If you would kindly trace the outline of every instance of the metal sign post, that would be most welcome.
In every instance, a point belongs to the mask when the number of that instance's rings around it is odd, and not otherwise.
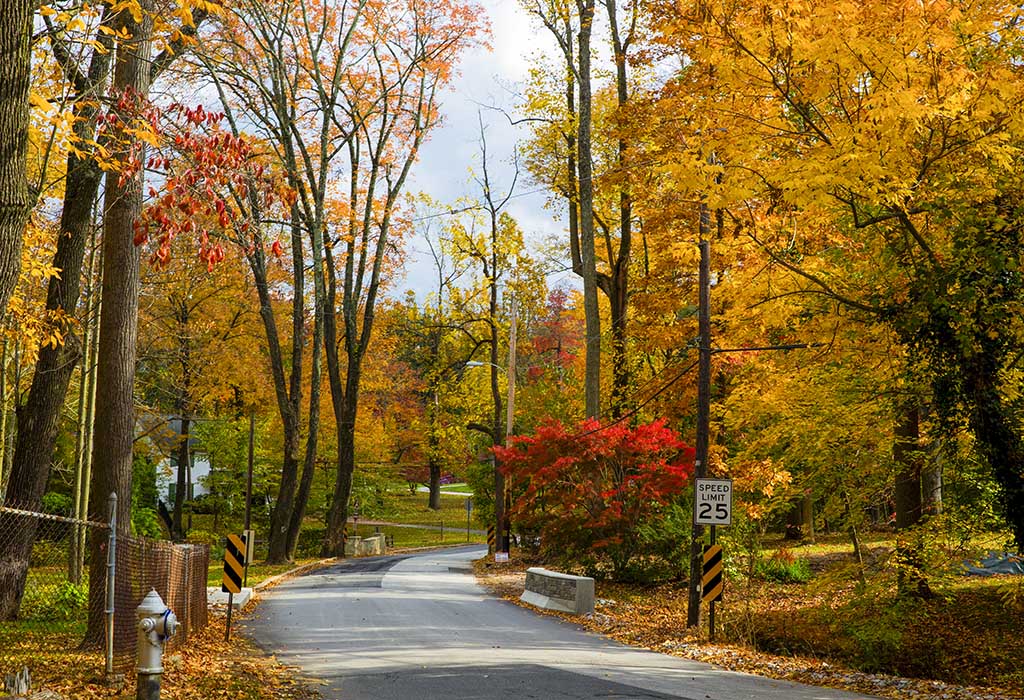
[[[222,585],[222,591],[228,593],[228,604],[225,641],[230,641],[231,628],[234,594],[241,592],[246,562],[246,546],[242,538],[234,534],[230,534],[226,537],[224,556],[224,571]]]
[[[466,541],[469,542],[470,540],[470,518],[473,508],[472,497],[467,497],[465,501],[466,521]]]
[[[701,584],[702,601],[709,603],[709,639],[714,642],[716,630],[715,603],[722,599],[723,583],[722,560],[722,548],[716,544],[717,527],[731,525],[732,498],[733,483],[731,479],[697,478],[694,483],[694,525],[710,525],[710,546],[705,548]]]

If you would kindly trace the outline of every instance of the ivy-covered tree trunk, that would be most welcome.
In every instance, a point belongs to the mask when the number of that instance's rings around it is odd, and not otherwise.
[[[994,478],[1000,487],[1000,499],[1004,517],[1012,530],[1018,552],[1024,552],[1024,445],[1021,438],[1020,425],[1013,419],[1011,411],[1004,404],[999,388],[999,365],[991,353],[978,353],[967,367],[964,387],[972,400],[969,421],[979,452],[988,464]]]
[[[32,24],[36,3],[25,0],[8,0],[0,13],[0,317],[4,313],[9,299],[18,280],[23,232],[32,208],[34,199],[30,191],[26,170],[29,118],[29,96],[31,73],[31,52]]]

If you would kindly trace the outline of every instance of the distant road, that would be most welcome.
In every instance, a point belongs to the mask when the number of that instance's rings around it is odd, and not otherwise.
[[[329,700],[403,700],[594,699],[640,700],[683,698],[689,700],[852,700],[868,697],[715,669],[711,665],[625,646],[555,618],[542,616],[486,594],[471,575],[470,562],[486,553],[483,547],[468,547],[414,555],[349,560],[278,585],[260,602],[254,617],[245,623],[246,633],[283,662],[324,681],[323,696]]]
[[[398,523],[388,521],[359,518],[358,523],[362,525],[385,526],[392,527],[439,531],[442,529],[441,525],[420,524]],[[460,527],[456,521],[452,521],[452,525],[445,525],[443,528],[445,532],[466,532],[466,527]],[[485,534],[485,530],[474,529],[470,529],[469,532],[475,534]],[[349,522],[355,524],[355,519],[349,517]]]
[[[475,495],[470,492],[458,492],[452,491],[442,490],[440,494],[445,495],[467,497],[472,497]],[[421,486],[417,488],[417,492],[429,493],[429,488],[425,486]]]

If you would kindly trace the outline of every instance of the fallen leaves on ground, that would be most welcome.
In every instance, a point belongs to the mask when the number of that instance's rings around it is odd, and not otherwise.
[[[302,678],[295,669],[283,665],[257,648],[233,628],[231,642],[225,642],[226,618],[222,612],[211,612],[209,625],[201,633],[194,633],[186,647],[175,653],[165,655],[161,697],[165,700],[316,700],[321,697],[314,687],[317,682]],[[110,687],[102,677],[102,667],[97,668],[95,655],[69,655],[62,658],[62,666],[50,677],[44,679],[37,676],[35,686],[54,691],[64,697],[76,700],[92,700],[100,698],[127,700],[135,698],[135,676],[128,676],[120,686]]]
[[[543,614],[557,617],[628,644],[709,663],[721,668],[819,686],[824,686],[898,700],[1021,700],[1024,695],[1018,688],[961,685],[937,680],[910,678],[860,671],[832,658],[769,653],[746,645],[708,642],[706,628],[699,631],[688,630],[686,624],[687,590],[678,583],[643,586],[597,581],[595,615],[582,617],[538,609],[518,600],[525,587],[525,570],[542,562],[514,559],[507,563],[497,563],[482,559],[473,564],[479,582],[496,595]],[[768,585],[759,587],[759,594],[744,614],[757,615],[764,609],[790,613],[816,602],[804,600],[806,589],[792,586]],[[790,625],[807,624],[794,614],[788,617]],[[956,628],[960,634],[966,633],[970,626],[965,623]],[[933,618],[933,624],[948,624],[949,620]]]

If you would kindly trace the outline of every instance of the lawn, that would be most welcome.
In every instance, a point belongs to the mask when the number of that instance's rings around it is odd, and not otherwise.
[[[466,522],[465,497],[441,494],[441,510],[435,511],[427,508],[428,494],[421,492],[414,494],[405,492],[390,497],[383,515],[379,519],[398,523],[436,525],[444,524],[446,528],[451,526],[465,528]],[[481,525],[471,518],[471,529],[482,529]]]
[[[398,549],[460,544],[468,542],[477,543],[485,543],[485,535],[471,532],[467,540],[464,521],[461,528],[449,528],[446,523],[444,531],[388,526],[376,526],[359,524],[358,529],[358,535],[364,537],[375,534],[378,529],[385,534],[394,538],[394,548]]]

